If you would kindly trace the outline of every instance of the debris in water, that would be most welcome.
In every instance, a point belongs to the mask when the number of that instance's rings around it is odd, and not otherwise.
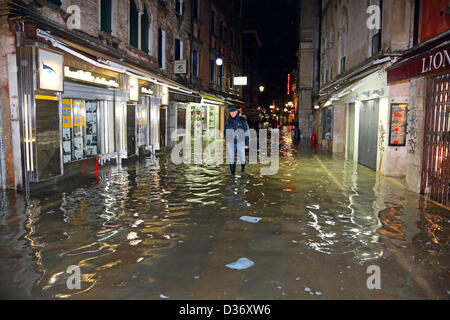
[[[161,294],[160,297],[162,299],[168,299],[170,298],[166,296]]]
[[[242,258],[237,261],[233,263],[231,263],[225,266],[233,270],[244,270],[252,267],[256,264],[254,262],[246,258]]]
[[[311,292],[311,289],[308,287],[306,287],[305,290],[305,292]]]
[[[259,223],[262,219],[262,218],[257,217],[243,216],[239,219],[242,221],[255,224]]]
[[[315,294],[318,296],[322,296],[322,292],[316,292]]]

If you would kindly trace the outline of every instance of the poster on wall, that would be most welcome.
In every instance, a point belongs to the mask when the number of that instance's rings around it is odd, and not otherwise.
[[[406,104],[392,104],[391,107],[390,133],[389,142],[389,146],[406,146],[407,121],[408,105]]]
[[[39,74],[39,89],[60,92],[64,91],[63,88],[63,76],[64,78],[63,69],[63,55],[55,53],[39,48],[38,54]]]

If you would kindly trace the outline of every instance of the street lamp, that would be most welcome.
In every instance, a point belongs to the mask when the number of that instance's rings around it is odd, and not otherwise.
[[[216,59],[216,62],[217,66],[222,66],[223,64],[223,59],[219,57],[219,58]]]
[[[262,94],[265,90],[265,87],[264,86],[260,86],[259,89]]]

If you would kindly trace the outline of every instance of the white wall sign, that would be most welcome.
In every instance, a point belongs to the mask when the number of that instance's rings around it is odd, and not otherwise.
[[[187,61],[185,60],[178,60],[174,62],[174,73],[177,74],[186,74],[187,72]]]
[[[248,78],[246,77],[234,77],[233,80],[233,85],[236,86],[247,86],[248,82]]]
[[[92,74],[92,73],[88,71],[78,70],[71,70],[71,68],[65,65],[64,70],[64,76],[69,79],[92,83],[93,84],[100,85],[117,88],[119,87],[119,83],[117,80],[107,79],[105,77],[101,76],[96,76]]]
[[[161,98],[162,100],[161,104],[164,105],[169,105],[169,88],[166,86],[162,86],[161,89]]]
[[[39,74],[39,89],[46,90],[62,92],[63,90],[63,62],[64,58],[63,55],[44,50],[39,48],[38,52]]]
[[[139,87],[138,78],[132,77],[130,77],[129,80],[129,89],[130,101],[138,101],[139,99]]]

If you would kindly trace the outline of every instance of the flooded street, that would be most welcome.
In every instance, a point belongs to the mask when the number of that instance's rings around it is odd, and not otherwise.
[[[249,166],[246,173],[231,177],[227,166],[173,165],[168,154],[125,166],[120,170],[116,167],[104,170],[97,181],[93,179],[76,187],[62,186],[60,192],[43,192],[33,195],[27,203],[23,196],[8,193],[3,195],[0,214],[0,298],[51,299],[289,299],[449,299],[450,295],[450,211],[406,190],[403,180],[379,176],[373,171],[339,157],[326,154],[311,154],[307,147],[297,148],[289,136],[285,134],[281,147],[280,170],[276,176],[261,176],[259,166]],[[67,268],[74,265],[81,267],[81,290],[69,290]],[[372,273],[367,273],[369,266],[378,266],[381,272],[381,290],[368,290],[367,282]],[[254,266],[243,271],[231,270],[226,265],[245,257],[254,262]],[[261,217],[261,222],[254,224],[241,221],[242,216]]]

